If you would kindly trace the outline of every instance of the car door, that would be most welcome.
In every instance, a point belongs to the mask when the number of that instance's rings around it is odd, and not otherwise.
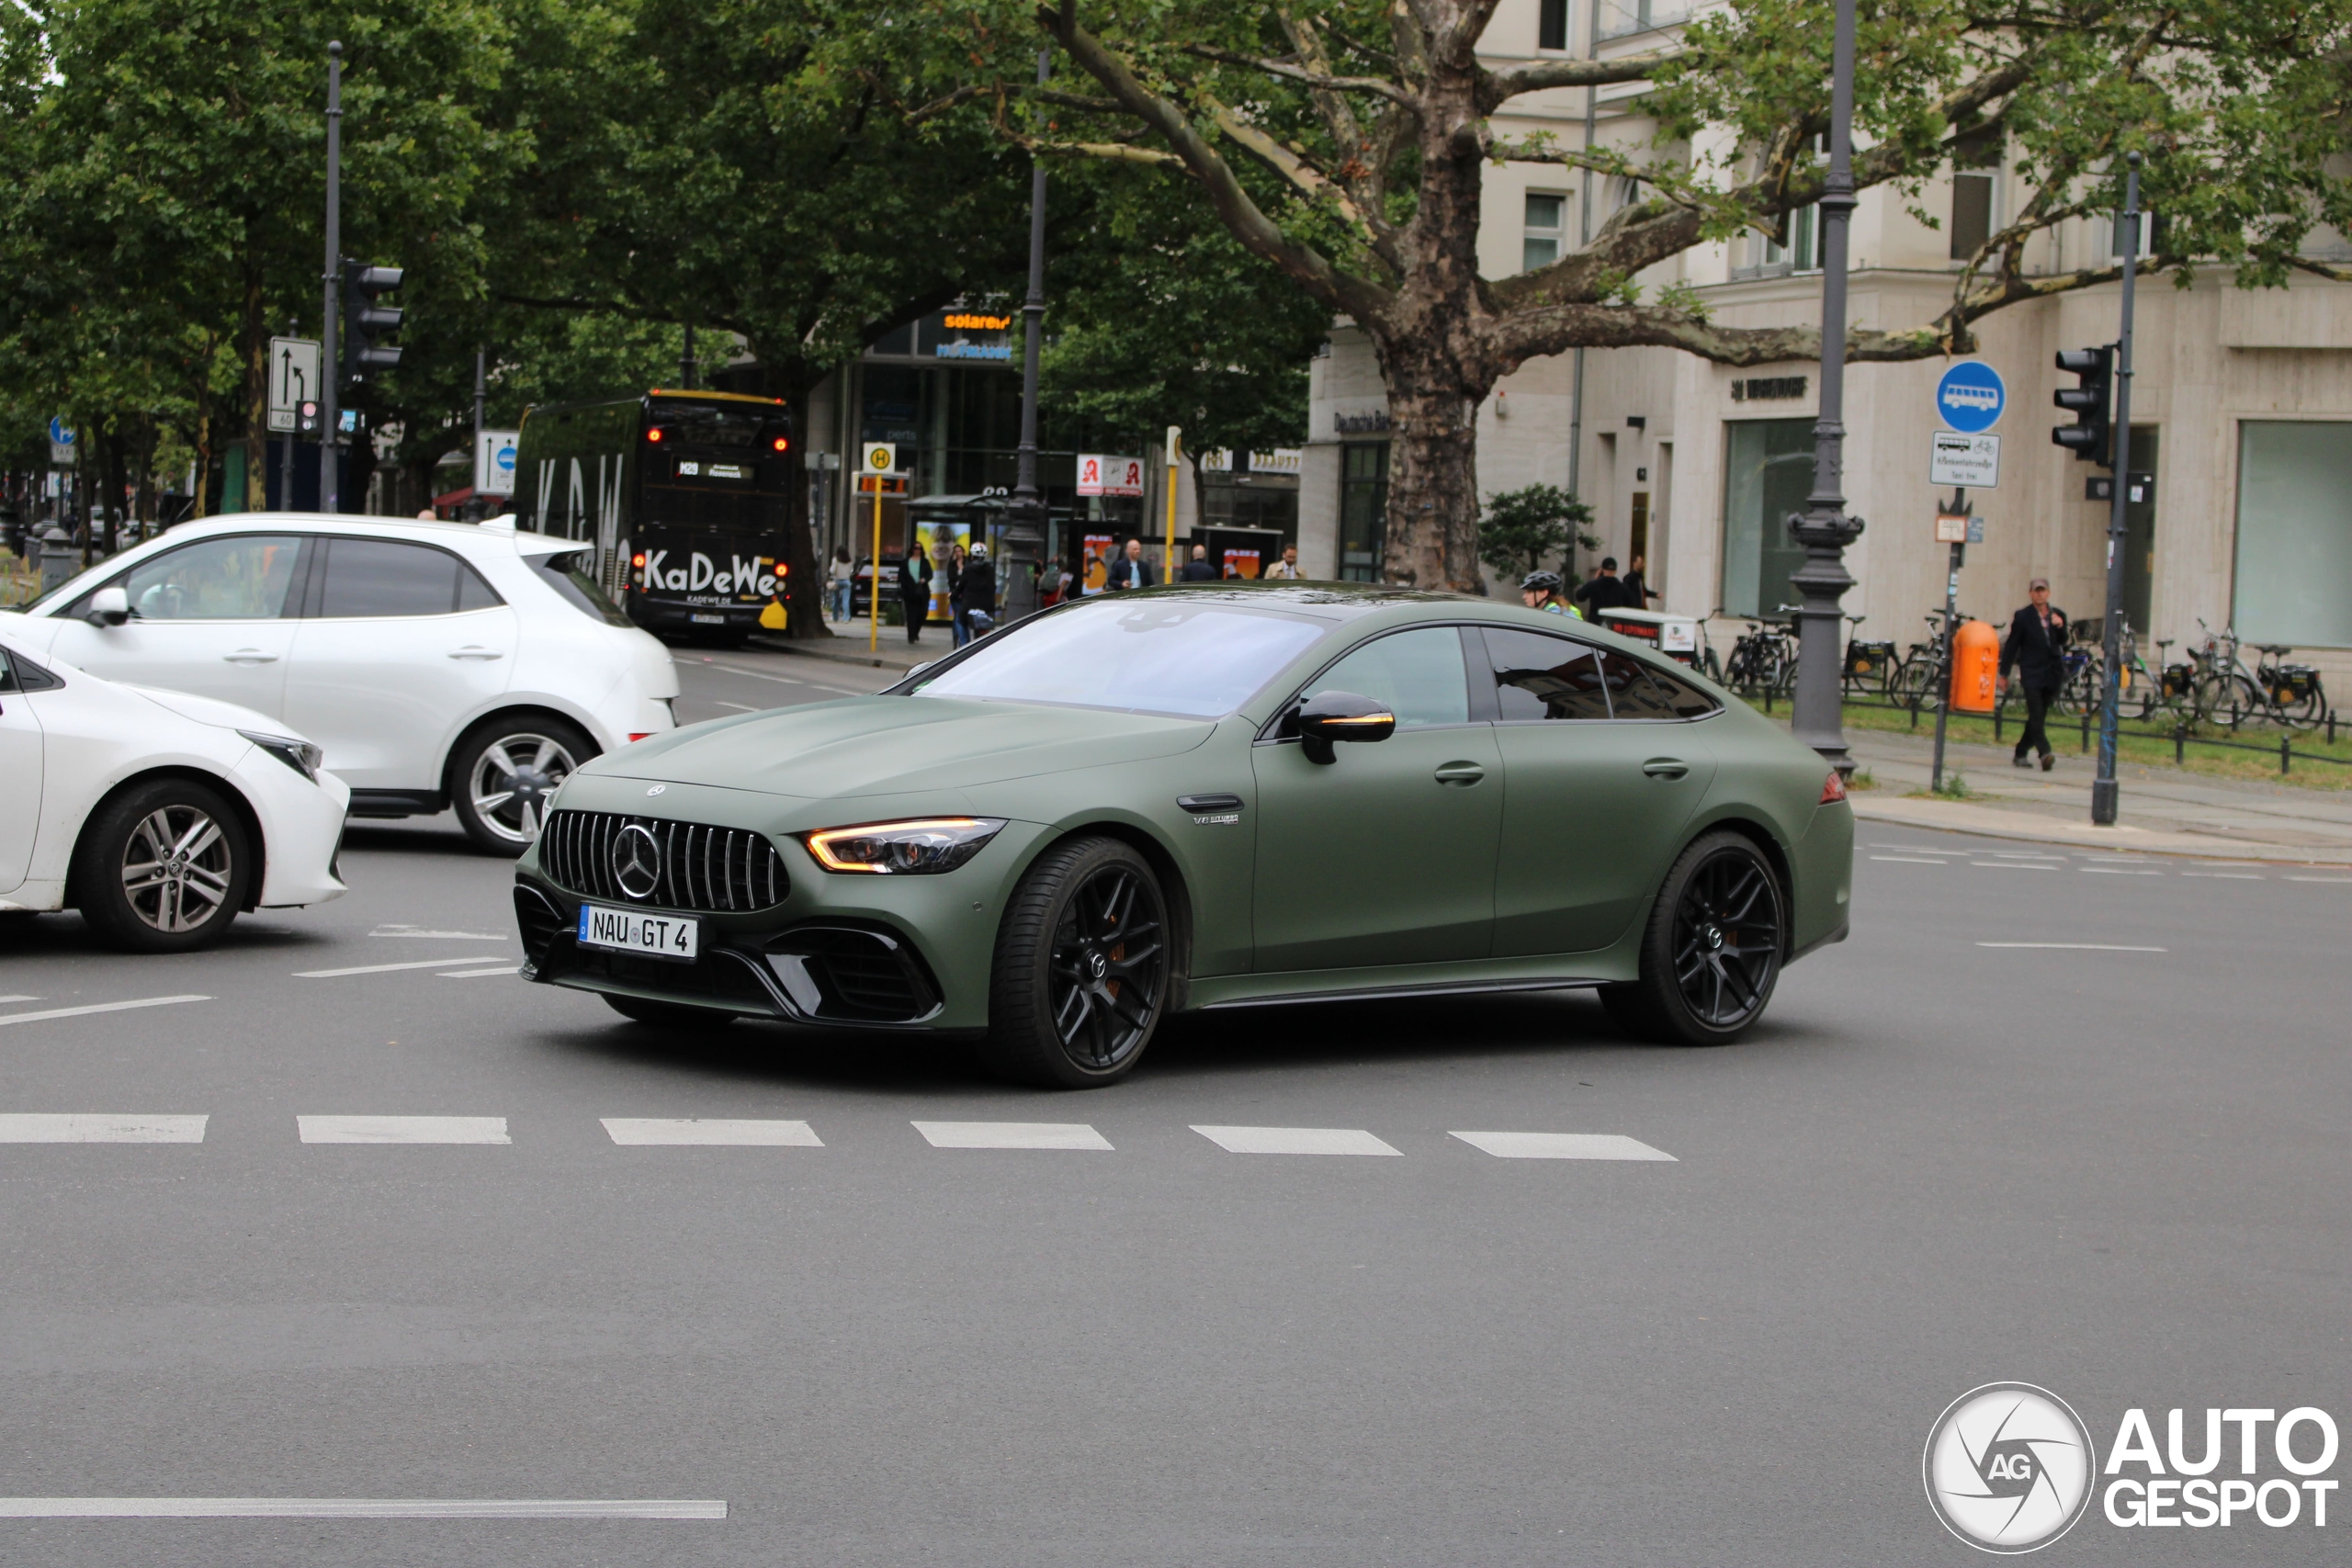
[[[1303,697],[1335,689],[1375,698],[1396,713],[1397,729],[1384,741],[1339,745],[1329,764],[1311,762],[1296,739],[1265,739],[1251,749],[1257,788],[1257,869],[1253,897],[1256,971],[1268,972],[1354,968],[1484,958],[1489,946],[1496,851],[1504,803],[1493,727],[1471,718],[1464,633],[1451,626],[1416,628],[1385,635],[1353,650],[1306,686]]]
[[[286,692],[287,722],[322,746],[324,766],[356,789],[431,790],[440,787],[443,750],[460,721],[505,692],[518,639],[515,613],[457,553],[436,546],[395,539],[338,536],[322,541],[325,551],[295,635]]]
[[[308,569],[306,539],[300,535],[258,533],[215,536],[152,556],[101,585],[125,589],[130,617],[119,626],[96,626],[84,619],[88,592],[62,612],[48,654],[110,679],[180,691],[235,703],[271,716],[281,716],[288,652],[293,639],[300,585]]]
[[[1614,942],[1659,879],[1713,774],[1714,763],[1695,715],[1715,711],[1712,698],[1668,676],[1654,680],[1641,660],[1573,638],[1490,626],[1479,634],[1501,768],[1504,801],[1496,886],[1495,956],[1522,956],[1595,950]]]
[[[0,895],[17,889],[28,876],[44,797],[43,732],[22,692],[8,654],[0,649],[0,780],[6,780],[6,806],[0,809]]]

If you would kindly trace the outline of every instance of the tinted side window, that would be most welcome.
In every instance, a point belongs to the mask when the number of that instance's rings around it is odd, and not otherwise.
[[[316,615],[331,618],[376,618],[436,615],[500,602],[492,591],[450,553],[434,547],[398,541],[339,537],[331,541]],[[460,602],[461,587],[469,588],[467,602]]]
[[[1696,718],[1718,711],[1719,704],[1694,685],[1667,671],[1652,667],[1645,671],[1677,717]]]
[[[1612,701],[1616,719],[1671,719],[1683,716],[1641,661],[1616,650],[1607,650],[1602,655],[1602,676]]]
[[[1351,653],[1308,687],[1308,696],[1331,689],[1357,694],[1386,704],[1396,715],[1400,728],[1467,724],[1468,689],[1460,633],[1453,626],[1421,628],[1380,637]]]
[[[1506,722],[1551,719],[1605,719],[1611,716],[1609,701],[1602,688],[1601,669],[1591,648],[1577,641],[1521,631],[1488,628],[1482,631],[1495,682],[1500,719]]]
[[[122,581],[133,615],[150,621],[278,618],[288,611],[288,598],[300,551],[300,539],[287,536],[236,536],[206,540],[153,557],[133,569]]]
[[[592,574],[594,563],[593,553],[582,551],[533,558],[530,564],[559,594],[582,613],[611,625],[624,626],[632,625],[626,614],[607,597]]]

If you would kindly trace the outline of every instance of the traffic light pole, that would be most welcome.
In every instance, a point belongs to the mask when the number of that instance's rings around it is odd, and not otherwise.
[[[341,367],[338,347],[337,315],[342,280],[340,262],[340,83],[343,50],[339,40],[328,44],[329,63],[326,121],[326,154],[327,158],[322,327],[321,357],[320,511],[329,513],[339,513],[339,423],[338,399]]]
[[[2099,826],[2113,826],[2118,819],[2119,784],[2116,778],[2127,499],[2129,491],[2134,294],[2140,223],[2139,180],[2142,155],[2136,151],[2128,154],[2123,232],[2120,336],[2112,425],[2113,477],[2107,561],[2099,740],[2092,797],[2092,822]]]

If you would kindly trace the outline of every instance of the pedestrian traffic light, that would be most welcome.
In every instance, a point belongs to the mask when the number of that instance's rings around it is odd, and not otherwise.
[[[2077,459],[2107,464],[2110,461],[2114,344],[2091,348],[2060,351],[2055,355],[2057,369],[2079,378],[2078,387],[2058,389],[2053,395],[2054,405],[2075,415],[2075,423],[2052,428],[2052,442],[2072,451]]]
[[[377,339],[400,328],[404,310],[378,303],[379,296],[400,288],[404,275],[401,268],[362,264],[346,259],[343,262],[344,286],[342,356],[345,385],[357,385],[370,371],[397,366],[402,351],[398,347],[379,344]]]
[[[297,403],[297,434],[314,436],[319,431],[322,422],[321,406],[317,400],[306,400]]]

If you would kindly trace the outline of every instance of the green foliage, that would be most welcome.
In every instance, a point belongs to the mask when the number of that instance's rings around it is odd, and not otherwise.
[[[1479,523],[1480,558],[1499,574],[1522,574],[1541,570],[1547,559],[1564,555],[1573,544],[1582,544],[1587,549],[1599,548],[1602,540],[1580,528],[1593,518],[1592,508],[1561,488],[1541,483],[1490,496]]]

